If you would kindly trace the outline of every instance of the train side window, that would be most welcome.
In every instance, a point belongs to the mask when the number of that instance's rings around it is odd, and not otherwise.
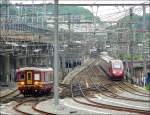
[[[48,81],[50,81],[50,72],[47,73],[48,77]]]
[[[49,81],[48,80],[48,77],[46,71],[45,73],[45,82]]]
[[[43,71],[41,74],[41,81],[43,81],[44,83],[45,79],[45,73]]]
[[[45,74],[45,80],[46,82],[50,81],[50,74],[51,73],[47,72]]]
[[[24,80],[24,76],[23,72],[20,76],[20,79],[23,80]]]
[[[40,80],[40,75],[38,74],[34,74],[34,80]]]
[[[54,73],[50,72],[50,81],[53,81],[53,74]]]

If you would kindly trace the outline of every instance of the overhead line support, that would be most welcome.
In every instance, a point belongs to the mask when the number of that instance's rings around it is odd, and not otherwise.
[[[143,71],[144,74],[144,87],[146,83],[147,71],[146,58],[145,50],[144,49],[144,45],[145,47],[144,42],[143,44],[143,49],[142,47],[143,51],[142,50],[143,54],[143,64],[144,68],[143,66],[144,72]],[[145,10],[145,6],[143,6],[143,29],[145,32],[146,26],[146,15],[145,17],[146,13]],[[146,36],[144,32],[143,33],[143,41],[143,43]]]
[[[150,4],[149,3],[147,4],[140,4],[134,3],[136,4],[59,4],[59,6],[149,6]],[[10,5],[23,6],[32,6],[32,4],[24,4],[26,3],[22,4],[16,4],[18,3],[14,4],[10,4],[9,2]],[[42,3],[39,4],[35,3],[34,5],[39,6],[46,5]],[[53,5],[55,4],[47,3],[45,4],[48,5]],[[1,5],[6,5],[4,4],[0,4]]]

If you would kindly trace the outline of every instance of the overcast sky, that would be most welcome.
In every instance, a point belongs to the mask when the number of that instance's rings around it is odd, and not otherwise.
[[[101,6],[97,8],[96,6],[90,7],[92,6],[85,6],[87,7],[83,7],[89,9],[91,12],[100,17],[102,21],[115,21],[129,14],[129,9],[130,7],[125,6],[127,7],[117,6],[119,7],[111,6]],[[108,4],[107,3],[111,4],[112,2],[112,4],[123,3],[121,4],[128,3],[134,4],[137,3],[139,4],[144,3],[150,3],[149,0],[59,0],[59,3],[62,4],[74,4],[78,3],[83,4],[81,3],[86,4],[99,4],[104,3]],[[139,14],[137,15],[142,15],[142,7],[138,6],[137,6],[132,9],[134,9],[134,13]],[[32,0],[9,0],[14,2],[12,3],[18,3],[22,2],[23,3],[27,3],[31,4],[32,2]],[[43,3],[44,0],[34,0],[34,3],[38,4]],[[54,0],[45,0],[46,3],[54,3]],[[150,6],[147,6],[146,8],[146,12],[149,13],[150,13],[149,10],[150,12]]]

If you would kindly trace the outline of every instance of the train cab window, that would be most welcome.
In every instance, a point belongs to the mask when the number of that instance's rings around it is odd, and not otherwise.
[[[116,64],[113,64],[113,68],[116,69],[120,69],[121,67],[122,66],[118,63],[114,63]]]
[[[31,80],[31,73],[28,73],[28,80]]]
[[[24,75],[23,72],[20,76],[20,80],[24,80]]]
[[[34,80],[40,80],[40,74],[34,74]]]

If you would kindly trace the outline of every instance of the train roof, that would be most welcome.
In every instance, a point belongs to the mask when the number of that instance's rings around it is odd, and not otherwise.
[[[99,53],[104,56],[108,56],[108,52],[102,51],[104,52]]]
[[[107,55],[100,55],[100,58],[108,63],[111,62],[112,63],[116,63],[117,62],[122,63],[122,60],[118,59],[115,59]]]
[[[49,67],[48,68],[44,67],[46,68],[42,67],[22,67],[24,68],[20,68],[16,70],[16,72],[28,70],[41,71],[53,71],[53,68]]]
[[[115,62],[123,62],[121,60],[117,59],[113,59],[110,61]]]
[[[105,60],[108,64],[112,59],[113,61],[113,58],[108,56],[101,56],[101,59]]]

